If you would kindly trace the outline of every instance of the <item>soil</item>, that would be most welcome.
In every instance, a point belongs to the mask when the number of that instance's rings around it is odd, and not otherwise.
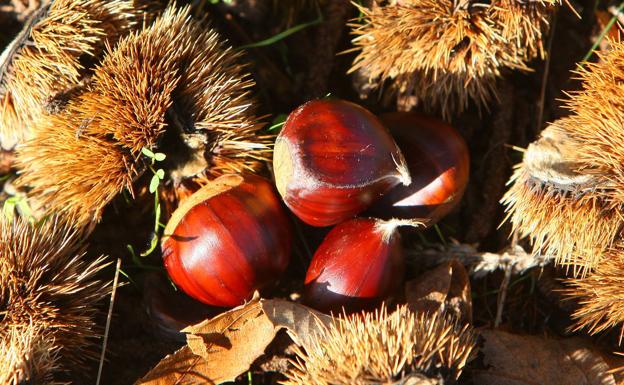
[[[474,106],[451,122],[467,140],[471,157],[471,178],[461,205],[438,225],[444,239],[478,245],[479,250],[497,252],[510,244],[510,226],[504,222],[503,208],[499,203],[514,164],[520,161],[522,155],[511,146],[525,148],[546,124],[566,114],[560,104],[565,92],[579,88],[572,71],[590,49],[599,29],[594,12],[594,0],[573,1],[581,19],[568,10],[561,10],[553,23],[552,49],[549,63],[537,60],[529,66],[535,70],[527,73],[509,72],[499,81],[499,102],[491,104],[489,111],[478,111]],[[136,251],[145,249],[149,242],[153,218],[150,204],[128,203],[121,197],[108,207],[103,220],[91,237],[89,256],[109,255],[112,261],[121,257],[124,284],[117,290],[102,384],[111,385],[133,384],[162,358],[182,346],[183,340],[168,328],[176,323],[156,311],[152,301],[145,301],[147,292],[158,291],[158,296],[184,296],[175,291],[166,278],[158,250],[141,262],[151,268],[140,267],[133,260],[126,245],[133,245]],[[353,54],[335,55],[351,47],[346,21],[357,16],[357,10],[346,0],[336,0],[323,7],[324,22],[302,30],[272,45],[245,50],[258,85],[256,89],[262,113],[273,117],[288,113],[305,101],[328,94],[363,104],[376,113],[391,111],[392,107],[383,107],[370,100],[359,100],[349,76],[345,75],[353,59]],[[502,318],[506,330],[535,334],[569,335],[571,305],[561,303],[556,290],[563,272],[548,267],[543,271],[531,271],[512,280]],[[316,12],[292,13],[273,13],[267,5],[271,0],[237,0],[213,5],[206,1],[206,11],[212,24],[236,47],[265,39],[295,25],[316,19]],[[298,234],[294,257],[285,278],[270,296],[289,297],[300,291],[310,255],[328,230],[307,227],[294,219]],[[496,316],[498,293],[503,277],[502,272],[472,281],[475,327],[492,327]],[[274,384],[281,379],[280,374],[264,371],[285,364],[283,352],[288,345],[287,336],[277,339],[251,371],[240,378],[237,384]],[[433,229],[420,234],[406,233],[404,239],[407,248],[424,242],[441,243],[440,235]],[[17,31],[10,15],[0,15],[0,48]],[[97,361],[74,380],[76,384],[94,384],[98,365]],[[418,275],[424,268],[413,260],[407,278]],[[616,342],[612,335],[603,335],[599,341],[607,346]],[[102,305],[101,325],[105,325],[108,303]],[[469,385],[471,376],[466,374],[461,382]],[[115,270],[111,268],[104,273],[110,278]],[[468,369],[481,365],[477,359]]]

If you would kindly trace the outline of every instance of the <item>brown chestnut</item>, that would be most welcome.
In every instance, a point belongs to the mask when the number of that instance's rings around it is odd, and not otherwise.
[[[367,218],[355,218],[339,224],[330,231],[315,253],[307,272],[305,280],[304,302],[312,307],[325,312],[352,312],[364,309],[370,310],[392,295],[401,286],[404,272],[404,256],[397,227],[406,224],[413,225],[419,223],[396,220],[386,221]]]
[[[286,204],[298,218],[313,226],[327,226],[336,224],[354,216],[367,208],[384,193],[399,183],[410,184],[410,179],[403,155],[390,134],[377,117],[363,107],[347,101],[323,99],[308,102],[290,114],[276,141],[273,161],[277,188]]]
[[[211,182],[186,199],[173,214],[166,227],[162,245],[164,264],[173,282],[190,296],[207,304],[223,307],[236,306],[251,298],[254,291],[275,283],[286,268],[289,261],[291,245],[291,235],[289,221],[274,188],[266,179],[251,175],[226,175]]]
[[[381,115],[380,119],[387,126],[404,153],[412,180],[409,186],[397,185],[373,205],[370,212],[377,217],[386,218],[426,218],[426,225],[432,225],[455,207],[461,199],[467,184],[469,175],[469,151],[463,138],[453,127],[437,119],[410,112],[399,112]]]

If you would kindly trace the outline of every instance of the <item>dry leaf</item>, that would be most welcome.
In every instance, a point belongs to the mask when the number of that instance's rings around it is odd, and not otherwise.
[[[421,311],[428,312],[447,312],[453,314],[459,319],[469,322],[472,322],[472,307],[470,283],[468,275],[463,265],[456,260],[445,263],[432,270],[425,273],[417,278],[406,283],[405,290],[406,299],[409,309],[415,312]]]
[[[547,339],[535,336],[522,336],[496,330],[485,330],[480,333],[485,340],[482,351],[484,355],[484,363],[491,368],[486,371],[475,372],[475,383],[482,385],[531,385],[538,384],[561,385],[617,385],[613,375],[608,373],[610,369],[599,353],[593,349],[590,344],[579,338],[557,339]]]
[[[314,335],[320,331],[321,325],[327,327],[334,321],[333,317],[321,313],[299,304],[284,300],[261,300],[262,307],[265,313],[275,326],[281,328],[286,328],[288,333],[295,343],[304,347],[308,346],[308,342]]]
[[[260,300],[257,296],[250,302],[183,330],[187,335],[187,346],[164,359],[136,384],[145,385],[163,385],[204,383],[215,384],[231,381],[248,370],[254,361],[263,354],[268,345],[272,342],[279,330],[286,328],[294,341],[304,346],[321,327],[332,322],[332,317],[317,312],[302,305],[284,300]]]
[[[208,377],[206,373],[210,373],[207,367],[207,361],[193,353],[189,347],[186,346],[166,357],[143,378],[135,384],[164,385],[176,385],[213,384],[214,382]]]

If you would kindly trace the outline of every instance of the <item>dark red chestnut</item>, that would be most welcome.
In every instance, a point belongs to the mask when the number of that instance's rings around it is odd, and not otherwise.
[[[343,100],[314,100],[303,105],[290,114],[276,141],[273,161],[277,188],[287,206],[303,221],[314,226],[327,226],[336,224],[354,216],[367,208],[384,193],[399,183],[409,184],[410,180],[403,155],[385,127],[372,113],[360,106]]]
[[[343,311],[352,312],[376,307],[385,299],[395,293],[402,283],[404,268],[404,256],[397,227],[406,223],[398,220],[384,221],[377,219],[357,218],[343,222],[330,231],[315,253],[307,272],[305,281],[304,300],[308,305],[322,311],[339,313]]]
[[[286,268],[289,260],[291,245],[291,233],[288,219],[272,186],[266,179],[256,176],[227,175],[216,179],[187,198],[173,214],[166,227],[162,245],[164,264],[173,282],[190,296],[207,304],[223,307],[235,307],[251,297],[254,291],[275,283]]]
[[[404,153],[412,180],[409,186],[395,186],[370,208],[373,215],[383,218],[427,218],[427,225],[433,224],[455,207],[460,200],[467,185],[469,174],[469,153],[466,143],[458,132],[451,126],[437,119],[414,113],[392,113],[379,116],[383,123],[387,126]]]

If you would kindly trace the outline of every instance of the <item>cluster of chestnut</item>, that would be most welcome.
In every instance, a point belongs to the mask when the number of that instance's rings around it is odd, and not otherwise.
[[[304,303],[322,311],[353,311],[374,307],[397,290],[403,279],[404,257],[397,228],[402,225],[431,224],[450,211],[460,199],[467,182],[469,169],[468,150],[461,136],[451,127],[439,121],[413,113],[392,113],[377,117],[361,106],[342,100],[323,99],[306,103],[290,114],[276,141],[273,161],[276,187],[285,205],[302,221],[313,226],[335,226],[327,235],[314,254],[305,278]],[[164,262],[171,279],[190,296],[206,304],[222,307],[236,306],[249,299],[254,291],[274,285],[288,266],[292,238],[289,218],[271,182],[256,175],[229,175],[218,178],[200,189],[182,203],[168,222],[162,244]],[[367,217],[353,218],[364,212]]]

